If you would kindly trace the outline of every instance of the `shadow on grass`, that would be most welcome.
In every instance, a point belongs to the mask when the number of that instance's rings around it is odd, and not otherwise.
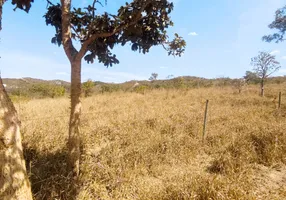
[[[63,200],[71,200],[75,199],[77,185],[76,185],[71,173],[67,172],[67,164],[66,160],[68,154],[67,150],[63,150],[52,154],[48,152],[37,152],[35,149],[29,148],[24,145],[24,155],[26,162],[28,175],[31,182],[33,195],[36,200],[50,200],[54,199]]]

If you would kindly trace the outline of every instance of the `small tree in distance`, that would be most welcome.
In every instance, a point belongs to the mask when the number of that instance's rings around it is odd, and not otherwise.
[[[157,80],[158,76],[158,73],[152,73],[149,79],[150,81],[154,81]]]
[[[241,93],[243,89],[246,84],[246,80],[244,78],[240,78],[238,79],[234,79],[233,82],[233,87],[238,90],[239,95]]]
[[[254,66],[254,69],[253,69],[260,79],[261,91],[260,95],[263,97],[264,95],[264,88],[265,80],[272,74],[280,69],[280,67],[281,67],[279,62],[275,60],[275,55],[271,55],[270,53],[266,52],[259,52],[259,55],[251,59],[251,65]]]
[[[253,83],[251,84],[256,84],[260,82],[260,78],[259,77],[256,73],[257,72],[246,71],[245,76],[243,76],[243,77],[246,82],[246,83],[250,84]]]
[[[172,75],[169,75],[165,78],[168,79],[174,78],[174,75],[170,74]]]
[[[87,80],[87,81],[82,84],[82,86],[83,92],[85,97],[87,97],[91,96],[92,90],[92,89],[95,85],[95,83],[90,79]]]

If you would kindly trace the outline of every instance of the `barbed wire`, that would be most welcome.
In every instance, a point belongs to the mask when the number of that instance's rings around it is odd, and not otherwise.
[[[23,122],[24,121],[32,121],[42,119],[47,119],[62,118],[68,118],[70,117],[69,113],[68,115],[52,115],[44,117],[32,118],[24,117],[26,118],[21,118],[19,119]],[[97,114],[100,112],[84,112],[80,114],[83,116],[84,115]]]
[[[33,118],[25,117],[21,118],[21,112],[23,109],[23,107],[21,105],[21,101],[18,101],[18,115],[22,123],[39,120],[52,119],[65,118],[69,118],[70,116],[70,114],[64,115],[52,115],[43,117],[39,117]],[[209,109],[208,112],[208,120],[210,123],[213,119],[213,109]],[[81,114],[82,116],[87,115],[97,114],[100,112],[82,112]],[[211,103],[210,108],[212,108],[213,107],[212,102],[213,99],[212,98],[208,98]],[[19,95],[21,98],[21,90],[19,90]],[[18,83],[19,85],[19,81],[18,79]]]

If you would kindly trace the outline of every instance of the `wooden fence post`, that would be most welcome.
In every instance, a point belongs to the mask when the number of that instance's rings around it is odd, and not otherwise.
[[[207,136],[206,131],[207,118],[208,106],[209,100],[206,100],[206,104],[204,118],[203,133],[203,142],[205,140]]]
[[[279,92],[279,98],[278,105],[278,109],[280,109],[281,105],[281,96],[282,94],[283,93]]]

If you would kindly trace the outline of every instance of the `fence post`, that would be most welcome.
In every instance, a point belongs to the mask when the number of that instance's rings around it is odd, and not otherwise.
[[[203,143],[204,141],[205,140],[207,136],[206,131],[207,118],[208,106],[209,100],[206,100],[206,104],[204,117],[203,132]]]
[[[278,109],[280,109],[281,105],[281,96],[282,94],[283,93],[279,92],[279,98],[278,105]]]

